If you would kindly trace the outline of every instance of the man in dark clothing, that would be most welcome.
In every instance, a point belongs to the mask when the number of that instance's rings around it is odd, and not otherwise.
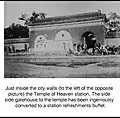
[[[25,42],[25,52],[27,52],[27,44]]]
[[[12,47],[13,53],[17,52],[15,50],[15,46],[13,44]]]

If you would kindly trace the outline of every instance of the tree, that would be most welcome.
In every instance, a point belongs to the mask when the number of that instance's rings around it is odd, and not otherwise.
[[[39,14],[39,15],[42,20],[45,19],[47,14],[42,12],[40,13]]]
[[[27,26],[30,22],[31,23],[35,22],[39,20],[44,20],[45,19],[47,14],[43,13],[44,12],[38,13],[36,13],[35,10],[32,12],[32,14],[29,18],[28,14],[25,13],[21,14],[21,16],[17,19],[25,21],[24,26],[23,26],[19,24],[12,23],[9,27],[5,28],[4,29],[4,39],[9,39],[22,37],[20,38],[28,38],[29,36],[29,30]]]
[[[28,14],[21,14],[21,16],[17,18],[20,20],[26,21],[25,22],[24,24],[27,25],[30,21],[29,16],[28,18]]]
[[[120,30],[120,17],[117,13],[113,12],[109,12],[111,13],[108,13],[108,20],[107,25],[109,26],[109,30],[116,31],[116,30]]]
[[[5,28],[4,29],[4,39],[18,38],[20,37],[23,38],[28,38],[29,36],[29,30],[27,26],[23,26],[19,24],[12,23],[9,27]]]
[[[27,25],[27,24],[35,22],[39,20],[44,20],[45,19],[47,14],[42,12],[40,13],[36,13],[35,10],[32,12],[32,14],[29,18],[28,14],[21,14],[21,16],[17,19],[22,20],[26,21],[25,22],[25,25]]]
[[[119,18],[120,20],[120,16],[118,15],[116,14],[118,13],[112,12],[108,13],[109,16],[108,19],[114,21],[114,22],[118,20]]]

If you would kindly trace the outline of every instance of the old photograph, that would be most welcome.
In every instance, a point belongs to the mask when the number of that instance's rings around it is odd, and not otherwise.
[[[120,76],[120,1],[113,2],[115,1],[104,2],[106,1],[48,1],[5,1],[4,4],[4,78],[119,78]]]

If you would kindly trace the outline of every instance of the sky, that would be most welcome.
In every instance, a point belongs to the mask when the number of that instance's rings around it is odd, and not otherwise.
[[[90,12],[94,12],[98,10],[99,8],[103,13],[107,14],[111,12],[116,12],[119,16],[120,14],[120,1],[5,1],[4,4],[4,27],[8,27],[10,25],[15,22],[16,23],[23,25],[25,23],[22,21],[18,20],[18,17],[23,13],[27,13],[28,15],[32,15],[31,14],[34,10],[38,13],[43,12],[47,14],[47,17],[52,16],[56,16],[69,15],[83,13]]]

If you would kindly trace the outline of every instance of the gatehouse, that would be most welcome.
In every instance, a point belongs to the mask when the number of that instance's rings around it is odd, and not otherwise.
[[[50,17],[46,18],[42,20],[38,20],[28,24],[29,30],[29,46],[32,52],[38,52],[45,51],[49,52],[56,51],[61,52],[59,51],[65,52],[63,51],[75,50],[74,46],[81,45],[85,46],[86,44],[88,47],[88,48],[92,47],[94,44],[94,40],[92,40],[88,38],[87,37],[91,35],[93,38],[91,39],[95,38],[95,41],[98,42],[102,45],[104,44],[105,32],[104,22],[105,16],[103,13],[97,12],[89,12],[91,13],[86,13],[71,15],[64,16]]]

